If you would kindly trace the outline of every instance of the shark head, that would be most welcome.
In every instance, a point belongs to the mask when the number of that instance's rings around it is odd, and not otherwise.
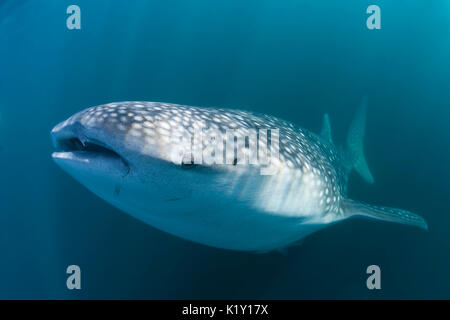
[[[177,160],[173,155],[179,151],[179,143],[169,140],[175,136],[171,131],[180,129],[179,123],[170,125],[168,119],[158,106],[149,108],[140,103],[126,102],[126,103],[102,105],[87,109],[76,114],[54,127],[51,132],[51,136],[55,151],[52,155],[53,160],[66,172],[90,190],[105,200],[129,212],[131,207],[140,211],[148,210],[150,199],[160,200],[169,202],[185,198],[189,191],[180,179],[184,179],[189,164],[182,163],[182,159]],[[158,203],[152,202],[152,209],[157,207]]]
[[[126,148],[123,147],[123,139],[122,134],[119,130],[115,130],[111,122],[102,122],[105,120],[102,116],[105,112],[94,114],[102,109],[97,111],[91,110],[86,110],[78,113],[54,127],[51,132],[51,136],[55,151],[52,155],[53,160],[65,171],[96,194],[104,197],[116,187],[119,182],[123,183],[130,172],[130,164],[127,158],[128,153]]]

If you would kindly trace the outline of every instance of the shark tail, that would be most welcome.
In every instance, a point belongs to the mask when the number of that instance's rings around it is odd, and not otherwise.
[[[346,144],[344,151],[344,158],[346,159],[348,171],[354,170],[359,173],[364,180],[369,183],[374,183],[374,179],[368,166],[364,153],[363,142],[365,133],[366,121],[367,97],[364,97],[363,100],[354,117],[348,132]]]
[[[346,144],[343,151],[344,166],[347,171],[347,177],[351,170],[354,170],[359,173],[366,182],[370,183],[374,183],[374,179],[368,166],[364,153],[363,142],[365,133],[366,121],[367,97],[364,97],[362,102],[355,115],[348,132]],[[320,135],[324,142],[334,145],[331,132],[330,120],[328,114],[324,114],[322,129]]]
[[[344,213],[347,217],[354,216],[363,216],[368,217],[374,219],[397,223],[418,227],[423,229],[428,230],[428,225],[424,218],[420,216],[405,210],[371,205],[366,204],[352,200],[347,199],[343,201],[343,207]]]

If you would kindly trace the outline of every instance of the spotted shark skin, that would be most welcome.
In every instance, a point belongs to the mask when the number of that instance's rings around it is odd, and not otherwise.
[[[427,225],[423,218],[405,210],[367,205],[347,198],[347,183],[350,170],[356,170],[367,182],[374,182],[362,152],[365,123],[365,105],[360,108],[350,130],[346,148],[337,148],[332,141],[328,115],[324,119],[324,128],[321,135],[317,135],[288,121],[267,115],[238,110],[194,107],[167,103],[132,101],[101,105],[81,111],[54,127],[51,134],[56,151],[51,156],[59,166],[94,193],[114,206],[154,227],[179,237],[214,247],[244,251],[264,252],[284,248],[329,225],[356,215],[416,226],[426,229]],[[263,164],[236,163],[230,164],[199,164],[185,163],[183,158],[174,157],[180,150],[182,131],[193,135],[199,126],[203,130],[214,129],[222,132],[232,129],[243,135],[250,130],[279,129],[279,155],[268,164],[275,170],[272,175],[262,175],[260,170]]]

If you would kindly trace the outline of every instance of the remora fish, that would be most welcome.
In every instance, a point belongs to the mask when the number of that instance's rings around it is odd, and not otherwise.
[[[150,225],[174,235],[210,246],[235,250],[264,252],[285,247],[295,243],[310,234],[333,223],[355,216],[362,216],[426,228],[426,221],[419,216],[404,210],[368,205],[346,198],[349,171],[356,170],[367,182],[372,183],[373,179],[363,154],[363,139],[365,127],[365,103],[360,107],[349,130],[346,148],[338,149],[332,142],[328,118],[325,114],[323,130],[320,136],[286,121],[271,116],[236,110],[203,108],[156,102],[120,102],[93,107],[80,112],[54,127],[51,134],[56,151],[51,155],[58,165],[91,191],[111,204]],[[179,152],[181,143],[176,134],[186,130],[192,134],[199,125],[224,131],[228,129],[279,129],[279,156],[269,164],[277,169],[273,175],[261,175],[260,165],[233,162],[229,164],[196,164],[184,157],[179,161],[173,161],[173,154]]]

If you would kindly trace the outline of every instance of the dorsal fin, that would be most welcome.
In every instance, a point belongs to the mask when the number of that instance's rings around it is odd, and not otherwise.
[[[321,132],[321,136],[323,139],[331,144],[333,144],[333,142],[331,132],[331,127],[329,118],[328,114],[325,114],[323,119],[323,123]]]

